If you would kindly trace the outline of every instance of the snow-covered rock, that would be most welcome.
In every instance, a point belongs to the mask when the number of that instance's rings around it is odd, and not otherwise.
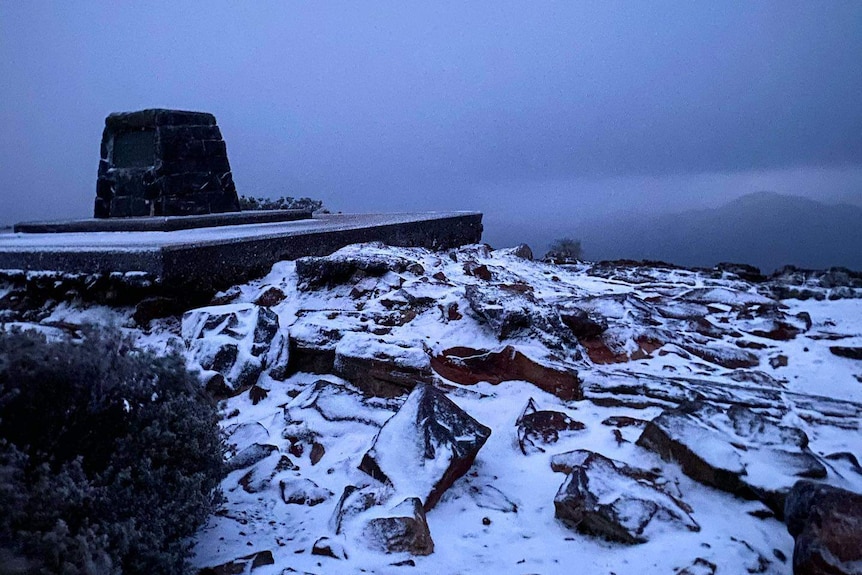
[[[574,339],[570,331],[561,320],[558,310],[537,300],[531,292],[532,288],[527,284],[500,284],[496,285],[466,285],[465,296],[472,311],[485,323],[490,327],[500,340],[512,337],[538,337],[548,342],[573,343]]]
[[[808,438],[802,430],[782,424],[740,405],[733,405],[727,409],[705,402],[692,402],[665,411],[647,425],[637,443],[641,446],[656,452],[664,459],[677,461],[688,476],[700,482],[748,499],[759,499],[779,516],[783,515],[785,498],[789,490],[799,478],[824,478],[827,473],[826,468],[808,448]]]
[[[288,362],[289,342],[287,330],[281,326],[277,315],[269,309],[252,304],[229,304],[195,309],[184,313],[182,320],[182,337],[189,351],[189,364],[210,373],[208,387],[217,394],[227,394],[249,388],[256,383],[261,373],[266,369],[277,379],[283,379]],[[220,377],[217,381],[223,388],[217,388],[213,378],[217,373]]]
[[[861,276],[838,270],[819,273],[791,269],[769,279],[739,267],[699,271],[655,263],[611,262],[557,266],[528,260],[513,251],[470,246],[443,252],[362,243],[308,264],[287,261],[276,264],[266,277],[228,289],[211,303],[248,309],[257,302],[277,317],[280,331],[291,335],[291,364],[278,382],[265,367],[249,393],[234,394],[219,403],[232,470],[221,483],[226,501],[195,540],[193,564],[198,568],[231,564],[248,572],[250,552],[269,549],[275,565],[259,567],[254,573],[392,573],[415,564],[415,572],[570,573],[574,567],[585,575],[640,572],[698,575],[754,572],[785,575],[792,569],[793,541],[784,525],[763,503],[706,486],[686,475],[680,465],[636,444],[648,422],[691,401],[715,405],[716,417],[690,418],[679,441],[706,461],[730,451],[746,466],[738,481],[754,484],[778,477],[783,488],[797,480],[794,441],[772,441],[776,426],[804,431],[808,452],[827,469],[823,482],[862,493],[859,438],[862,415],[862,362],[832,353],[862,348],[862,302]],[[645,473],[659,491],[691,505],[700,531],[656,518],[643,529],[649,541],[635,546],[609,544],[592,534],[567,528],[555,516],[554,497],[562,483],[548,463],[562,464],[560,454],[583,448]],[[434,382],[437,392],[492,430],[465,474],[453,482],[425,517],[435,550],[428,556],[388,551],[364,533],[370,520],[412,516],[391,511],[398,503],[432,490],[432,478],[443,476],[462,437],[453,434],[426,460],[424,427],[412,423],[396,434],[395,423],[415,379]],[[145,330],[134,322],[133,308],[45,299],[44,294],[63,296],[56,277],[33,278],[46,288],[35,292],[0,282],[0,319],[6,319],[5,329],[37,329],[53,338],[75,337],[88,322],[118,326],[139,347],[161,355],[178,351],[196,365],[175,318],[153,318]],[[359,387],[373,360],[383,366],[401,365],[403,396],[370,397],[373,386]],[[358,469],[370,447],[382,453],[384,443],[390,459],[415,463],[392,473],[392,486]],[[750,434],[738,432],[727,412],[743,408],[771,423]],[[531,396],[549,417],[551,430],[521,414]],[[237,333],[209,331],[200,338],[239,346]],[[318,505],[284,503],[281,484],[288,500],[314,501],[315,485],[325,497]],[[582,431],[557,430],[558,422],[583,422]],[[519,434],[524,438],[529,457],[520,453]],[[432,416],[430,428],[449,434]]]
[[[552,466],[557,471],[566,471],[568,476],[560,488],[554,500],[556,517],[573,528],[626,544],[646,543],[655,532],[668,528],[699,531],[700,527],[691,516],[692,509],[678,497],[666,492],[667,486],[662,486],[658,475],[605,457],[584,449],[555,456],[552,460]]]
[[[424,270],[418,263],[393,251],[387,251],[383,244],[364,244],[365,249],[356,249],[358,246],[348,246],[331,255],[323,257],[305,257],[297,260],[296,271],[300,289],[309,290],[324,286],[331,287],[356,281],[366,277],[381,277],[389,273],[401,273],[407,271],[420,273]]]
[[[282,500],[287,504],[314,506],[324,502],[333,495],[329,490],[322,488],[312,481],[306,478],[285,479],[279,482],[279,488]]]
[[[418,382],[433,383],[433,378],[429,358],[419,342],[408,342],[400,341],[384,336],[352,332],[344,334],[335,347],[334,373],[352,383],[369,394],[381,397],[393,397],[409,392]]]
[[[360,468],[374,478],[392,485],[399,494],[419,498],[426,510],[433,508],[445,491],[460,477],[468,471],[479,451],[490,435],[491,431],[464,412],[443,393],[432,386],[423,384],[417,386],[397,413],[381,428],[370,450],[363,457]]]
[[[434,549],[434,544],[427,523],[425,511],[421,501],[414,496],[406,499],[388,511],[387,516],[371,518],[365,525],[362,536],[368,547],[388,553],[399,553],[404,552],[414,555],[430,555]]]

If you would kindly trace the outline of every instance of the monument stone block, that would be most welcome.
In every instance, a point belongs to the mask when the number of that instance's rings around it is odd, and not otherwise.
[[[135,112],[109,114],[105,121],[98,172],[94,217],[101,218],[144,216],[173,216],[198,215],[239,211],[240,207],[231,172],[224,141],[213,114],[161,109],[149,109]]]

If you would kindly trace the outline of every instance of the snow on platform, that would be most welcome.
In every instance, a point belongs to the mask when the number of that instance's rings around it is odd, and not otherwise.
[[[204,290],[225,287],[264,273],[276,262],[309,255],[325,255],[351,243],[378,241],[397,246],[447,248],[477,242],[481,239],[482,214],[475,212],[430,212],[426,213],[359,214],[330,214],[302,220],[163,231],[36,233],[0,233],[0,269],[86,273],[145,272],[167,284]]]

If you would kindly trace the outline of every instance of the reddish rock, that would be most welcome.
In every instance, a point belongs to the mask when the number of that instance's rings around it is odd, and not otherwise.
[[[740,339],[736,341],[736,345],[741,348],[746,349],[752,349],[759,350],[766,349],[768,346],[765,344],[757,342],[746,340]]]
[[[759,360],[756,355],[742,349],[723,345],[704,345],[693,343],[686,343],[682,342],[677,345],[689,353],[703,360],[729,369],[748,368],[759,365]]]
[[[378,397],[395,397],[410,392],[419,382],[430,383],[434,380],[428,356],[421,349],[413,348],[399,342],[370,337],[363,334],[350,333],[345,335],[336,347],[335,357],[332,373],[349,381],[368,394]]]
[[[862,495],[835,487],[810,481],[801,481],[795,484],[788,495],[785,508],[785,520],[789,532],[795,539],[793,559],[793,574],[798,575],[859,575],[862,571]]]
[[[286,299],[286,296],[282,290],[272,285],[258,296],[254,303],[257,305],[265,307],[271,307],[277,305]]]
[[[518,380],[528,381],[543,390],[565,400],[574,400],[583,398],[579,379],[574,371],[544,365],[533,360],[511,346],[507,346],[499,351],[486,351],[463,347],[456,347],[445,350],[439,355],[431,357],[431,368],[441,376],[451,381],[464,385],[470,385],[483,381],[496,385],[503,381]]]
[[[441,304],[437,306],[441,313],[441,317],[444,323],[448,323],[450,321],[456,321],[462,319],[463,315],[459,311],[459,306],[457,302],[450,302],[445,305]]]
[[[329,557],[335,559],[349,559],[343,545],[340,542],[325,536],[320,538],[313,544],[311,554],[324,557]]]
[[[264,400],[268,396],[269,390],[266,389],[255,384],[249,390],[249,399],[252,401],[253,405],[257,405],[260,401]]]
[[[611,416],[600,422],[604,425],[620,428],[628,427],[632,426],[637,427],[645,427],[648,422],[644,420],[639,419],[626,416]]]
[[[463,264],[464,273],[470,276],[476,277],[485,281],[490,281],[492,278],[492,274],[486,265],[477,263],[472,261],[468,261]]]
[[[514,247],[506,248],[495,250],[495,254],[498,254],[532,261],[534,258],[532,250],[527,244],[522,243]]]
[[[651,353],[659,349],[664,343],[654,339],[646,337],[640,337],[634,340],[638,347],[638,349],[628,354],[625,350],[614,351],[606,342],[603,338],[599,338],[583,339],[579,340],[586,351],[588,356],[593,363],[600,364],[622,363],[630,361],[640,360],[649,358]]]
[[[368,547],[387,553],[400,553],[404,552],[419,556],[430,555],[434,549],[434,545],[421,501],[414,496],[405,500],[391,510],[389,516],[375,518],[368,521],[363,531],[363,537]]]
[[[561,412],[538,409],[534,401],[531,398],[517,422],[517,428],[518,440],[521,451],[526,455],[531,452],[543,452],[546,450],[541,446],[556,443],[559,439],[560,433],[583,430],[586,426],[581,422],[575,420]]]
[[[800,329],[788,323],[781,321],[774,321],[768,330],[753,330],[749,332],[752,335],[759,337],[780,341],[788,341],[794,339],[801,331]]]
[[[330,526],[335,534],[341,534],[354,518],[376,506],[383,505],[392,495],[392,490],[390,486],[379,484],[361,486],[349,485],[345,486],[344,490],[336,506],[330,521]]]
[[[325,453],[325,449],[323,445],[316,442],[312,444],[309,456],[312,467],[318,463]]]

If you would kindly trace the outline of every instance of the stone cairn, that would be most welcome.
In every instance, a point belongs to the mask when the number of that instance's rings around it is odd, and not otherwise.
[[[239,211],[240,207],[227,156],[226,146],[213,114],[161,109],[148,109],[140,111],[110,114],[106,119],[102,140],[94,214],[96,218],[143,216],[182,216]]]

